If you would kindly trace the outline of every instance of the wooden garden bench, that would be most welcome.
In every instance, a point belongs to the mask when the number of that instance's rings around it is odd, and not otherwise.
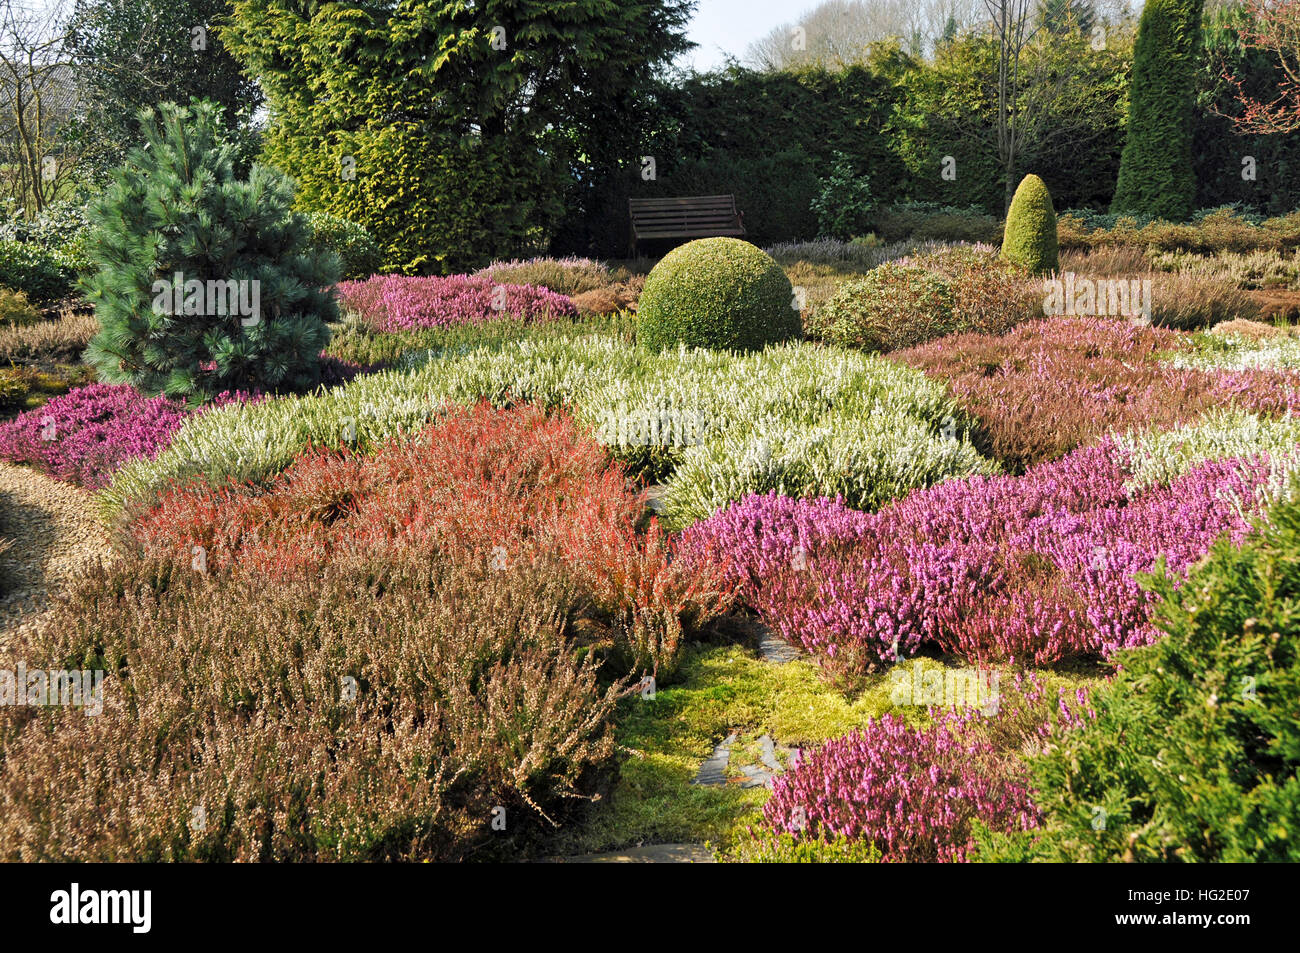
[[[692,238],[746,235],[742,212],[737,211],[734,195],[716,195],[676,198],[628,199],[631,222],[631,255],[636,258],[638,241],[648,239],[673,238]]]

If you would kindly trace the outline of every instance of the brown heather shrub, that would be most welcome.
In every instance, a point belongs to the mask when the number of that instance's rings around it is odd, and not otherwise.
[[[1207,328],[1222,322],[1239,318],[1252,319],[1260,316],[1260,307],[1251,297],[1236,287],[1234,283],[1222,279],[1177,273],[1173,274],[1157,272],[1149,276],[1152,282],[1151,291],[1152,321],[1161,326],[1179,330],[1193,330]]]
[[[840,286],[860,275],[869,272],[869,268],[860,271],[852,267],[800,261],[783,267],[796,294],[802,293],[804,301],[803,315],[807,326],[812,323],[818,310],[833,298]]]
[[[877,267],[864,280],[843,282],[837,291],[805,316],[806,333],[830,343],[886,352],[956,333],[1003,333],[1026,321],[1043,317],[1043,293],[1041,279],[1031,278],[1021,269],[999,259],[991,246],[969,245],[929,249]]]
[[[1061,253],[1060,273],[1072,273],[1079,279],[1151,280],[1151,320],[1158,325],[1179,330],[1203,329],[1236,318],[1254,319],[1261,311],[1259,304],[1237,287],[1236,282],[1222,274],[1205,271],[1173,271],[1157,270],[1145,250],[1137,245],[1110,245],[1085,250],[1074,249]]]
[[[567,258],[538,258],[505,262],[495,262],[477,272],[477,276],[489,278],[496,282],[540,286],[570,297],[619,283],[629,276],[621,269],[613,271],[602,263],[591,259],[571,257]]]
[[[906,265],[901,262],[880,265],[865,277],[842,284],[832,297],[813,312],[806,325],[807,334],[829,344],[881,353],[920,344],[956,331],[952,290],[946,281],[925,269]]]
[[[1286,336],[1295,334],[1295,330],[1252,320],[1236,319],[1223,322],[1212,327],[1207,333],[1224,336],[1232,336],[1253,341]]]
[[[573,296],[572,300],[580,315],[599,315],[612,314],[622,309],[615,289],[611,286],[596,289]]]
[[[1062,249],[1060,256],[1060,273],[1072,272],[1076,274],[1091,277],[1131,277],[1152,271],[1152,265],[1144,248],[1128,245],[1107,245],[1094,248],[1080,248]]]
[[[1184,224],[1156,221],[1138,227],[1136,219],[1120,216],[1113,228],[1091,228],[1080,218],[1066,213],[1058,218],[1058,241],[1062,249],[1125,245],[1165,252],[1180,251],[1208,254],[1224,252],[1288,251],[1300,246],[1300,211],[1269,219],[1258,225],[1238,217],[1228,208],[1212,211],[1197,223]]]
[[[1002,334],[1025,321],[1043,317],[1043,295],[1041,278],[1029,276],[1023,269],[1000,258],[993,246],[970,246],[956,246],[900,260],[899,264],[912,264],[938,275],[946,281],[953,294],[953,314],[958,332]]]
[[[66,362],[78,360],[92,338],[98,331],[98,324],[93,315],[69,315],[56,320],[44,321],[24,326],[0,326],[0,363],[14,362],[25,363],[40,361]]]
[[[242,861],[461,860],[473,855],[516,857],[590,795],[592,776],[614,753],[610,719],[623,684],[600,687],[594,665],[568,633],[584,609],[567,571],[553,563],[518,563],[503,570],[397,548],[383,561],[347,561],[271,584],[254,576],[200,573],[181,563],[130,558],[91,572],[53,608],[53,618],[17,655],[33,667],[106,669],[103,713],[90,717],[77,708],[0,707],[0,858],[12,861]],[[491,831],[493,809],[506,810],[506,832]]]
[[[1170,427],[1190,421],[1226,400],[1222,384],[1213,374],[1174,368],[1159,360],[1161,354],[1181,347],[1183,339],[1177,332],[1115,319],[1053,318],[1023,325],[1002,336],[955,335],[892,356],[934,377],[947,380],[967,411],[979,420],[977,444],[1015,471],[1058,456],[1112,432],[1151,426]],[[1265,374],[1242,391],[1268,389],[1273,377]]]
[[[1225,280],[1244,290],[1300,290],[1300,255],[1293,251],[1290,255],[1270,250],[1241,253],[1226,252],[1213,255],[1199,255],[1179,251],[1158,253],[1152,256],[1153,266],[1160,271],[1186,273]]]
[[[645,275],[634,275],[627,280],[574,295],[571,299],[581,315],[607,315],[625,311],[635,311],[645,282]]]

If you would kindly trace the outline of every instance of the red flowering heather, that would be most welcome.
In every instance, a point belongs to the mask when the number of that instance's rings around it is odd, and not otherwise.
[[[512,317],[529,322],[576,316],[577,311],[569,297],[532,285],[500,284],[487,277],[460,275],[444,277],[415,277],[396,275],[377,275],[363,281],[341,282],[337,289],[344,310],[357,312],[372,329],[384,332],[472,324]]]
[[[678,648],[683,627],[706,621],[727,603],[712,568],[673,560],[674,543],[653,520],[645,533],[635,529],[645,509],[642,494],[630,488],[626,473],[568,417],[549,415],[531,404],[501,411],[482,404],[472,408],[452,408],[414,439],[390,442],[371,455],[319,450],[302,455],[267,487],[197,485],[172,489],[131,528],[145,554],[189,562],[197,546],[208,571],[257,572],[276,579],[318,570],[335,558],[352,555],[382,559],[396,549],[426,552],[435,547],[502,569],[542,554],[558,556],[580,579],[597,614],[629,635],[640,662],[669,662]]]

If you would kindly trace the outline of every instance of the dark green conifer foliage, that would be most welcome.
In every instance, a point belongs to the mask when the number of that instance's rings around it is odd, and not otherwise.
[[[254,165],[247,180],[238,180],[232,168],[233,146],[222,138],[220,108],[211,102],[197,102],[186,108],[167,103],[141,114],[146,144],[131,151],[125,164],[115,171],[111,188],[91,207],[89,252],[97,270],[84,283],[102,328],[85,355],[107,382],[130,382],[146,393],[200,400],[230,389],[291,390],[312,387],[320,380],[320,352],[330,339],[327,324],[338,313],[329,288],[338,278],[338,257],[311,249],[311,231],[304,217],[290,211],[294,191],[289,181],[272,168]]]
[[[1050,194],[1043,180],[1038,175],[1028,174],[1022,180],[1015,193],[1007,215],[1001,257],[1025,268],[1033,275],[1055,271],[1059,265],[1059,252],[1056,216]]]
[[[1196,182],[1192,164],[1192,122],[1197,69],[1201,48],[1201,20],[1203,0],[1148,0],[1142,11],[1135,47],[1129,115],[1117,186],[1111,208],[1112,213],[1142,214],[1173,221],[1185,221],[1190,217],[1196,198]]]

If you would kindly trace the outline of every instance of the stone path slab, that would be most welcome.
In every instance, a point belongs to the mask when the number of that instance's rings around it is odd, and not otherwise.
[[[663,844],[630,848],[603,853],[554,858],[543,861],[549,863],[717,863],[716,859],[711,851],[701,845],[691,844]]]
[[[725,773],[730,755],[730,747],[738,738],[737,733],[732,733],[721,743],[716,747],[711,755],[701,767],[696,777],[691,783],[701,785],[720,785],[725,783]]]
[[[778,636],[769,627],[759,624],[759,652],[765,661],[775,664],[784,664],[800,657],[803,653],[797,648]]]

